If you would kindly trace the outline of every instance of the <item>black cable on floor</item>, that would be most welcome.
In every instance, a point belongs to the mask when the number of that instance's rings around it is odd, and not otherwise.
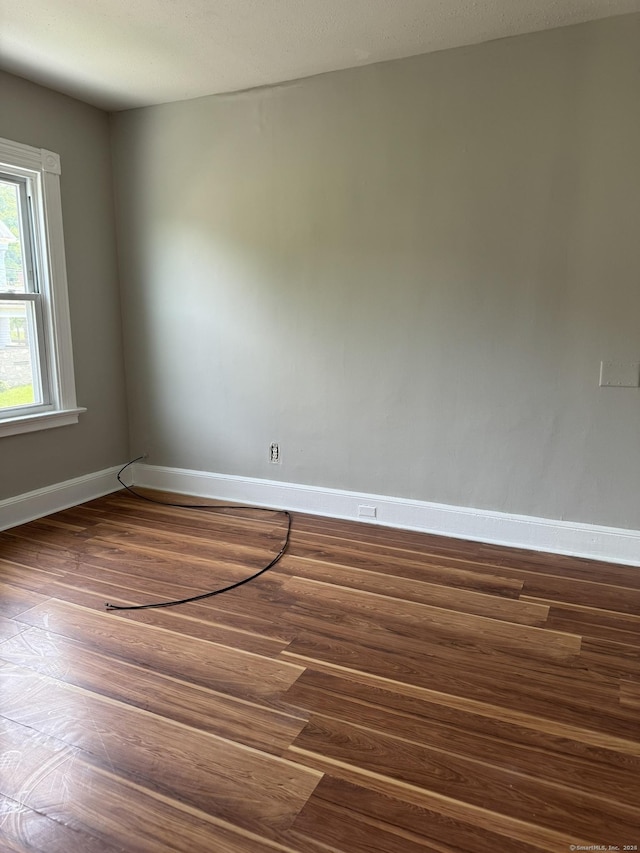
[[[123,610],[135,610],[168,607],[199,601],[237,588],[255,579],[273,567],[282,557],[286,551],[289,544],[292,520],[289,511],[258,507],[238,505],[214,505],[184,504],[158,500],[139,493],[133,488],[124,483],[121,476],[128,467],[144,457],[140,456],[124,465],[117,474],[117,478],[121,485],[137,498],[156,504],[179,508],[197,509],[215,512],[233,509],[249,510],[260,513],[275,513],[286,517],[287,522],[284,543],[278,552],[268,564],[253,574],[241,580],[212,591],[182,599],[136,605],[117,605],[106,603],[105,608],[110,611]]]

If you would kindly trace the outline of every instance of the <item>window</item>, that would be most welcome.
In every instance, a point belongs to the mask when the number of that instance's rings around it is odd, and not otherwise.
[[[0,436],[75,423],[83,409],[77,408],[72,355],[59,181],[60,158],[52,152],[0,139]]]

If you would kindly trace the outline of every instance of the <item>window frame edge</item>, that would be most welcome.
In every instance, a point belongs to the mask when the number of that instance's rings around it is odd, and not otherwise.
[[[65,247],[60,183],[61,167],[59,155],[47,149],[41,149],[0,137],[0,163],[10,168],[27,170],[35,175],[39,184],[39,208],[35,225],[40,232],[40,252],[46,278],[45,310],[47,314],[45,340],[39,342],[39,346],[44,347],[50,376],[49,380],[51,399],[48,411],[28,412],[0,417],[0,436],[34,431],[77,422],[79,414],[87,410],[77,405]]]

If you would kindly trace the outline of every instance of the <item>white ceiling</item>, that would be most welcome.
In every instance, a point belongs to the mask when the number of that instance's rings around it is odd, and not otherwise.
[[[7,70],[110,110],[116,110],[250,88],[337,70],[601,18],[640,11],[639,0],[0,0],[0,65]]]

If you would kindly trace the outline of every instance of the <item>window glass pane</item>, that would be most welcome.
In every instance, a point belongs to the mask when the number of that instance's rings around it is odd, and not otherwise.
[[[39,387],[37,354],[35,348],[35,327],[34,302],[29,302],[0,299],[0,411],[17,406],[37,404],[41,402],[41,393]]]
[[[26,273],[23,252],[22,226],[20,214],[20,200],[18,184],[0,180],[0,292],[25,292]]]

